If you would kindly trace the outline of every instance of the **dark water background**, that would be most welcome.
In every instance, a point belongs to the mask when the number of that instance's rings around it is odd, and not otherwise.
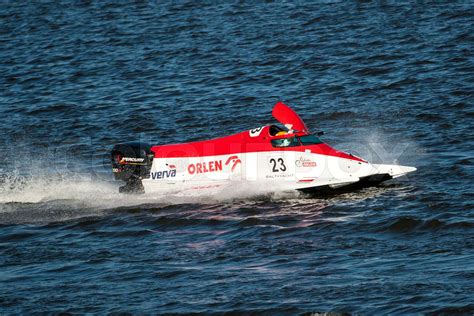
[[[313,3],[208,4],[189,2],[154,4],[144,1],[122,4],[88,1],[66,2],[29,2],[1,1],[0,16],[0,314],[43,312],[99,313],[114,312],[146,313],[231,312],[303,313],[308,312],[399,313],[474,313],[474,243],[473,168],[474,4],[470,1],[451,3],[424,1],[402,3],[394,1],[343,3],[328,1]],[[326,130],[324,140],[339,149],[351,151],[373,161],[417,166],[417,173],[378,187],[340,195],[319,198],[287,194],[250,198],[251,192],[193,199],[176,196],[123,197],[117,194],[117,184],[112,181],[106,154],[114,143],[135,140],[165,143],[202,139],[245,130],[272,122],[270,115],[273,104],[280,99],[293,106],[314,130]]]

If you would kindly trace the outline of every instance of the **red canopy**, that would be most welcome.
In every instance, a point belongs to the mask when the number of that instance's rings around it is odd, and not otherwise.
[[[282,102],[277,102],[274,107],[272,111],[273,117],[281,123],[285,125],[289,124],[293,126],[290,128],[299,132],[309,133],[308,129],[304,122],[296,112]]]

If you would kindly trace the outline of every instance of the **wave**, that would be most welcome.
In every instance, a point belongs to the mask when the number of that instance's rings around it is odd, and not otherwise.
[[[441,230],[462,229],[470,229],[474,228],[474,222],[465,221],[453,222],[446,222],[436,219],[423,220],[415,217],[406,216],[397,218],[381,228],[377,229],[378,232],[404,233],[419,232],[425,232]]]

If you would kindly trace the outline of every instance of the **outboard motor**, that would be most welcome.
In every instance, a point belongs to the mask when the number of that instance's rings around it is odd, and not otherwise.
[[[151,146],[144,143],[126,143],[122,144],[118,144],[114,146],[111,152],[112,170],[116,180],[121,180],[126,182],[126,184],[118,189],[120,193],[143,193],[144,189],[141,179],[149,177],[149,176],[152,165],[154,154],[151,150]]]

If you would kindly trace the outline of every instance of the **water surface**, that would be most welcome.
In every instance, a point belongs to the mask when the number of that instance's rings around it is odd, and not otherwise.
[[[474,7],[469,0],[448,4],[433,2],[401,3],[393,1],[346,3],[328,1],[311,4],[271,3],[199,4],[195,3],[153,4],[142,2],[119,4],[83,1],[27,3],[5,2],[0,5],[0,303],[1,314],[44,312],[97,313],[129,312],[135,314],[209,312],[258,312],[290,314],[309,312],[348,312],[365,314],[474,313],[474,249],[473,164]],[[193,199],[176,196],[119,196],[108,162],[108,152],[116,142],[138,140],[164,144],[221,136],[271,123],[271,107],[280,99],[297,109],[312,130],[325,130],[323,140],[341,150],[350,151],[371,161],[417,166],[418,172],[381,186],[335,196],[315,197],[287,194],[252,197],[251,192]]]

